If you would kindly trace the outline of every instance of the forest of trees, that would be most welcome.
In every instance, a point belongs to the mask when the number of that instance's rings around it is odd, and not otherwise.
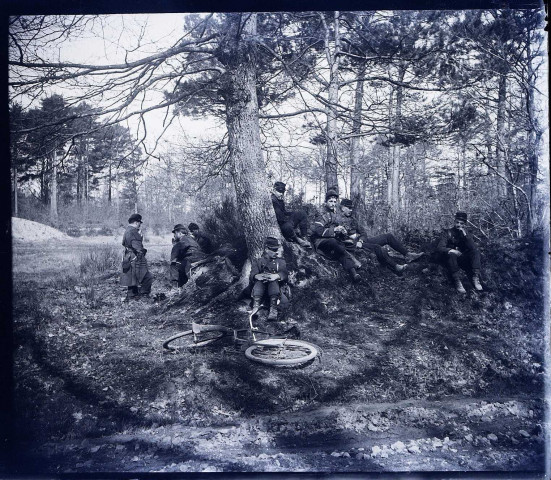
[[[266,234],[279,234],[268,191],[275,180],[287,182],[294,202],[320,203],[327,188],[337,186],[342,196],[351,196],[362,214],[362,219],[370,228],[430,232],[448,224],[457,208],[468,211],[476,236],[528,236],[545,224],[547,190],[543,143],[545,116],[543,14],[538,10],[473,10],[469,11],[403,11],[186,14],[183,30],[171,47],[139,57],[139,46],[126,52],[124,61],[100,65],[56,58],[55,47],[86,31],[96,31],[109,17],[23,16],[10,18],[10,116],[13,214],[51,224],[67,231],[88,226],[119,227],[134,210],[151,219],[149,225],[162,232],[187,217],[200,218],[229,196],[235,200],[251,256],[259,251]],[[217,132],[193,137],[182,130],[177,142],[148,137],[146,113],[154,109],[167,111],[162,129],[174,131],[178,116],[210,119]],[[141,134],[130,130],[127,119],[137,119]],[[148,104],[148,94],[162,92],[162,100]]]

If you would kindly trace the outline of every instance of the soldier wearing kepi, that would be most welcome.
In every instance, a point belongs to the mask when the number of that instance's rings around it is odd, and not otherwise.
[[[265,248],[262,257],[252,260],[251,270],[249,280],[252,287],[253,309],[260,307],[263,297],[267,294],[269,298],[269,309],[268,320],[276,320],[278,314],[277,310],[278,300],[282,297],[281,288],[282,284],[287,281],[288,275],[286,263],[284,259],[278,257],[281,245],[277,238],[271,237],[267,237],[265,243]]]
[[[191,276],[191,270],[193,263],[205,259],[205,254],[201,249],[199,245],[194,238],[190,236],[187,228],[181,224],[177,224],[172,231],[174,235],[173,246],[171,252],[170,277],[172,281],[176,282],[179,289],[188,281]]]
[[[409,252],[406,246],[391,233],[384,234],[373,237],[367,237],[363,229],[357,220],[353,212],[353,202],[349,199],[341,199],[340,206],[344,220],[343,224],[347,231],[348,238],[345,241],[346,246],[349,251],[354,251],[356,248],[374,252],[380,264],[386,266],[395,272],[400,273],[405,270],[406,265],[399,264],[388,254],[387,250],[382,247],[387,245],[403,255],[406,261],[410,262],[421,257],[424,253]]]
[[[288,241],[294,242],[305,248],[311,248],[310,243],[305,238],[308,233],[308,220],[305,211],[287,211],[283,200],[286,187],[285,183],[278,181],[274,183],[271,197],[277,221],[279,225],[284,238]],[[294,229],[298,227],[300,231],[300,236],[297,235]]]
[[[206,234],[200,230],[200,228],[197,224],[192,222],[188,226],[189,231],[191,236],[196,240],[202,251],[206,254],[211,254],[213,251],[213,247],[212,242]]]
[[[455,215],[454,227],[444,230],[440,237],[437,249],[438,253],[453,277],[456,289],[460,293],[467,293],[460,279],[460,269],[463,269],[471,273],[472,283],[476,291],[482,291],[482,286],[480,283],[480,274],[481,262],[480,253],[470,233],[466,230],[467,216],[466,212],[457,212]]]
[[[338,193],[334,190],[328,190],[326,194],[326,202],[320,208],[316,214],[312,238],[315,248],[331,259],[338,260],[354,282],[360,281],[361,277],[355,270],[362,265],[347,251],[345,242],[348,236],[345,226],[345,221],[341,212],[337,207],[338,197]]]
[[[123,236],[122,244],[125,248],[122,265],[122,271],[120,279],[120,284],[128,287],[126,300],[143,296],[147,296],[150,294],[153,281],[153,276],[148,270],[147,261],[145,257],[147,251],[143,245],[143,237],[140,232],[140,228],[143,222],[140,214],[132,214],[128,220],[129,224]]]

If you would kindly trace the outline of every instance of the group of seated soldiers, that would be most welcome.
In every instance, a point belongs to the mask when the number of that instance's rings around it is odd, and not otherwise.
[[[339,200],[338,191],[330,189],[326,192],[324,204],[316,211],[313,223],[310,227],[306,211],[288,211],[283,200],[287,185],[278,181],[273,186],[272,201],[278,224],[285,239],[307,249],[314,248],[316,252],[327,258],[340,263],[353,282],[358,282],[362,278],[358,271],[363,266],[356,256],[362,251],[374,253],[380,264],[399,274],[403,273],[409,263],[421,257],[424,253],[411,252],[400,240],[390,233],[368,237],[355,216],[353,202],[346,198]],[[277,319],[277,309],[288,304],[288,300],[281,290],[288,277],[287,267],[282,255],[282,245],[276,237],[267,237],[262,256],[253,260],[249,280],[254,309],[260,306],[264,298],[268,300],[269,308],[268,321]],[[453,279],[458,292],[467,293],[460,279],[460,269],[469,271],[474,289],[481,292],[480,273],[480,253],[470,233],[466,231],[467,213],[457,211],[453,228],[443,230],[436,249],[440,262],[446,266]],[[176,225],[172,231],[174,235],[171,256],[170,276],[179,289],[191,278],[191,269],[213,253],[212,243],[194,222],[187,227],[181,224]],[[131,273],[127,268],[126,275],[137,274],[134,283],[122,283],[125,276],[125,262],[120,284],[128,284],[128,297],[146,294],[151,290],[152,277],[145,262],[145,252],[139,231],[142,222],[141,215],[135,214],[129,218],[129,226],[123,239],[126,260],[133,260]],[[403,256],[404,263],[399,263],[390,255],[387,248],[391,248]]]

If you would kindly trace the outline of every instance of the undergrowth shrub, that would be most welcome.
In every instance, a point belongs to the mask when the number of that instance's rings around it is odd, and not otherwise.
[[[93,275],[102,274],[118,268],[120,260],[120,251],[110,246],[93,246],[86,252],[81,254],[79,267],[81,274]]]
[[[230,260],[240,269],[246,261],[248,254],[245,237],[242,225],[237,213],[237,209],[235,204],[232,199],[226,198],[221,205],[215,207],[208,216],[203,219],[204,231],[211,239],[215,248],[225,245],[231,246],[236,252],[229,256]]]

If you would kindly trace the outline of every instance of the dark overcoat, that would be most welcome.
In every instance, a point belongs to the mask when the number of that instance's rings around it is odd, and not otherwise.
[[[344,238],[342,238],[334,232],[335,227],[345,225],[344,217],[338,208],[333,211],[329,210],[324,203],[316,212],[314,220],[313,232],[311,238],[316,249],[323,240],[334,238],[343,242]]]
[[[123,254],[122,271],[120,278],[120,285],[130,287],[140,285],[148,270],[147,262],[145,255],[147,251],[143,246],[143,236],[134,226],[128,225],[123,237],[122,245],[125,249]]]

